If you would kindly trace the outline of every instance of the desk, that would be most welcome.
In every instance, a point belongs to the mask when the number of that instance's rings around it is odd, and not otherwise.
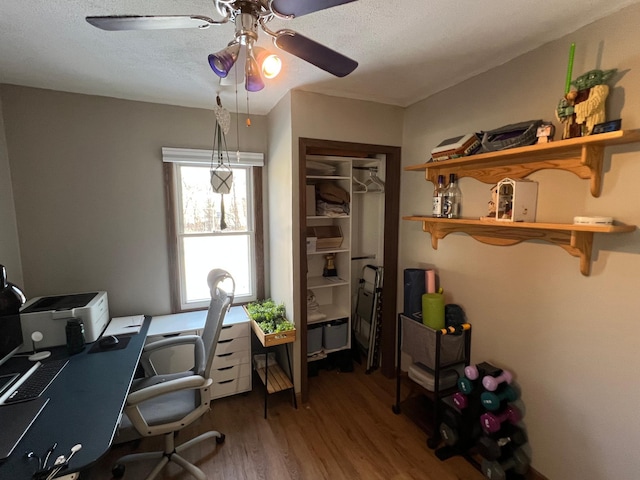
[[[60,476],[88,469],[107,452],[111,445],[142,350],[150,323],[150,317],[145,317],[145,322],[139,334],[133,336],[126,347],[118,350],[88,353],[93,344],[88,344],[82,352],[69,358],[69,363],[42,395],[51,398],[46,406],[18,444],[10,457],[0,464],[0,479],[30,480],[36,469],[36,460],[24,459],[25,452],[32,451],[41,456],[56,441],[59,445],[49,460],[50,465],[58,455],[68,455],[72,446],[78,443],[82,444],[82,449],[77,452],[70,461],[69,468],[61,472]],[[26,371],[31,363],[24,356],[12,359],[0,368],[3,372]],[[67,355],[65,346],[51,349],[53,358],[63,358]]]

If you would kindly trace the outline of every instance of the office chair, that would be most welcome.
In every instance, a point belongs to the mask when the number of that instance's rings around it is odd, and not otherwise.
[[[140,460],[161,459],[147,477],[147,480],[154,479],[168,462],[174,462],[180,466],[198,480],[206,480],[206,476],[200,469],[183,458],[180,453],[194,445],[212,438],[219,444],[224,443],[225,435],[217,431],[208,431],[175,447],[175,435],[182,429],[197,420],[210,409],[210,387],[213,382],[211,372],[215,351],[224,318],[232,303],[234,292],[226,292],[220,288],[219,284],[229,278],[234,291],[235,285],[230,274],[222,269],[214,269],[208,275],[207,279],[211,295],[211,300],[202,336],[190,335],[170,338],[151,343],[145,346],[141,359],[141,364],[147,376],[134,380],[125,405],[125,412],[116,441],[119,443],[137,438],[164,435],[164,451],[137,453],[124,456],[117,461],[112,471],[115,478],[124,476],[124,464]],[[194,346],[194,367],[191,371],[162,375],[157,373],[150,359],[152,353],[160,349],[192,342]]]

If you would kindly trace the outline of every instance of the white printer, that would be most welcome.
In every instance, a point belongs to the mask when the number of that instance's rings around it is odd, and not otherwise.
[[[109,314],[107,292],[101,291],[97,292],[81,293],[31,298],[20,310],[20,317],[24,342],[21,352],[34,350],[30,335],[35,331],[40,331],[43,335],[43,339],[35,345],[38,349],[66,344],[66,324],[68,319],[73,318],[81,319],[83,323],[86,342],[92,342],[98,339],[109,322]]]

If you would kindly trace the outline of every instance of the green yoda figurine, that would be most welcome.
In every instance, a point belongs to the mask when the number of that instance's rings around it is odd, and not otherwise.
[[[583,74],[570,83],[577,89],[569,91],[559,103],[556,110],[557,119],[564,124],[563,139],[584,136],[591,134],[595,125],[606,121],[605,114],[605,101],[610,90],[606,83],[618,69],[604,70],[595,69]]]

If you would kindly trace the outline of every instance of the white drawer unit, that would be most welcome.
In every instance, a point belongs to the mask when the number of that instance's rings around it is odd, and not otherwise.
[[[225,317],[215,352],[212,375],[214,382],[211,389],[211,398],[216,399],[252,390],[251,351],[251,329],[250,324],[243,307],[232,307]],[[148,339],[156,339],[179,334],[186,334],[201,333],[206,319],[206,311],[198,311],[153,317],[149,331]],[[165,367],[174,372],[185,371],[177,367],[183,367],[187,362],[187,356],[192,365],[185,369],[193,367],[193,356],[192,349],[189,351],[182,349],[179,353],[174,351],[167,353],[168,359],[154,360],[154,365],[159,362]]]
[[[233,307],[225,317],[225,321],[216,348],[212,376],[214,383],[211,389],[211,398],[214,399],[249,391],[252,387],[251,356],[251,333],[249,320],[241,307]]]

